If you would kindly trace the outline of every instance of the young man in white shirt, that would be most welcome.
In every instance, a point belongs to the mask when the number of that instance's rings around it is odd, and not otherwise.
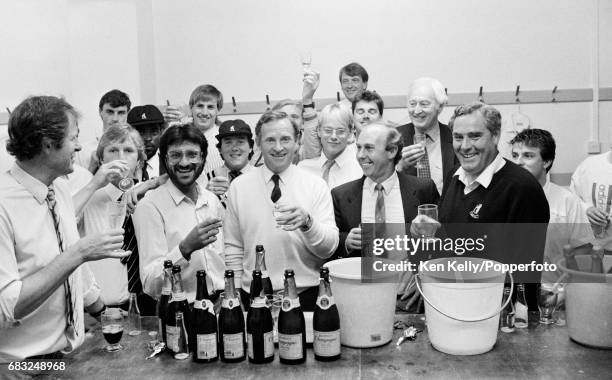
[[[510,142],[512,159],[515,163],[530,172],[538,181],[544,190],[550,209],[550,220],[548,226],[544,256],[544,262],[556,264],[563,256],[563,247],[568,244],[579,254],[585,254],[589,252],[594,238],[585,212],[581,203],[580,198],[565,188],[555,184],[548,180],[547,175],[554,163],[556,146],[554,138],[548,131],[540,129],[525,129],[517,134]],[[542,276],[542,282],[557,282],[561,272],[543,271]]]
[[[183,288],[189,303],[194,302],[196,294],[196,271],[205,270],[207,274],[208,291],[218,296],[224,285],[224,268],[223,239],[220,230],[224,212],[223,206],[215,195],[198,184],[196,180],[201,174],[207,157],[207,140],[198,128],[191,124],[171,125],[160,137],[160,157],[165,163],[170,180],[156,189],[149,191],[138,204],[133,216],[134,224],[140,255],[140,274],[144,291],[155,299],[160,296],[164,278],[163,263],[167,259],[182,267]]]

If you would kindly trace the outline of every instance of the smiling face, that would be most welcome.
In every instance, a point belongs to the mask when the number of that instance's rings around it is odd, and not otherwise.
[[[543,161],[540,148],[528,146],[523,143],[516,143],[512,145],[512,158],[513,162],[527,170],[541,183],[545,183],[546,178],[547,168],[551,165],[551,161]]]
[[[99,113],[103,123],[103,131],[105,131],[111,126],[117,125],[121,125],[125,124],[127,120],[128,108],[127,106],[112,107],[109,103],[105,103]]]
[[[361,76],[350,76],[343,72],[340,79],[342,91],[347,99],[352,102],[356,97],[361,95],[365,91],[367,87],[367,83],[362,80]]]
[[[214,126],[219,111],[216,100],[210,99],[208,100],[199,100],[191,107],[191,111],[193,119],[193,124],[197,127],[203,132],[207,131],[209,129]]]
[[[349,128],[345,125],[328,123],[329,124],[321,125],[318,131],[318,135],[321,141],[323,154],[330,160],[332,160],[339,156],[346,148],[350,134]]]
[[[223,137],[221,142],[220,153],[225,163],[229,170],[240,170],[246,166],[249,161],[249,155],[252,150],[249,144],[247,136],[241,135],[236,136],[231,136]]]
[[[433,127],[438,124],[438,117],[442,109],[441,105],[437,101],[434,95],[434,92],[430,85],[420,84],[414,87],[408,97],[408,112],[411,120],[415,127],[419,132],[424,133],[428,131]]]
[[[184,192],[193,185],[202,172],[204,166],[204,162],[202,158],[202,152],[199,145],[190,141],[184,141],[182,142],[169,145],[166,156],[166,164],[169,177],[175,186]]]
[[[455,119],[453,126],[453,148],[463,170],[474,180],[495,158],[497,154],[497,144],[499,139],[499,135],[493,135],[487,128],[485,124],[485,120],[480,113],[476,112],[471,114],[460,116]]]
[[[381,183],[392,175],[395,167],[394,160],[397,150],[390,151],[386,149],[388,133],[388,127],[380,125],[370,125],[362,130],[359,136],[356,144],[357,150],[357,159],[362,169],[365,176],[377,183]]]
[[[281,119],[279,120],[274,120],[262,125],[258,144],[261,148],[262,154],[266,167],[274,173],[280,173],[287,169],[292,162],[297,150],[298,146],[293,126],[288,119]]]

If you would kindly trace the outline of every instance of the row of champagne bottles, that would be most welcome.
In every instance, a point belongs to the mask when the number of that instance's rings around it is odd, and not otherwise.
[[[590,273],[604,273],[603,259],[604,257],[604,250],[599,244],[594,244],[591,250],[591,262]],[[563,247],[563,248],[566,265],[567,268],[573,270],[578,271],[582,271],[587,272],[586,268],[582,269],[579,266],[575,256],[575,251],[572,250],[571,246],[567,245]],[[612,273],[612,268],[611,266],[607,273]]]
[[[275,356],[274,339],[274,324],[270,307],[270,300],[266,292],[261,269],[254,269],[251,287],[251,304],[247,315],[246,326],[239,296],[236,291],[234,283],[234,271],[225,270],[225,288],[218,319],[206,283],[206,272],[202,270],[197,272],[196,300],[191,311],[182,287],[181,268],[168,260],[164,262],[164,285],[158,305],[158,315],[161,333],[167,348],[178,359],[185,359],[191,355],[193,361],[205,363],[220,360],[226,362],[241,362],[248,356],[250,363],[267,363],[273,361]],[[306,330],[304,314],[301,308],[296,288],[294,271],[288,268],[285,272],[284,284],[285,290],[278,318],[278,342],[280,363],[298,364],[306,361]],[[313,327],[314,337],[313,346],[315,359],[325,361],[340,359],[340,325],[338,311],[331,293],[329,278],[329,270],[322,266],[318,297],[313,317]]]

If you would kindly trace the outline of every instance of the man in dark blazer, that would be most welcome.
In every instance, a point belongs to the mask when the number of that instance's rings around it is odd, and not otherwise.
[[[402,151],[402,158],[397,168],[406,175],[430,177],[435,183],[439,193],[442,193],[443,185],[453,174],[456,169],[458,162],[452,146],[452,133],[448,126],[439,122],[438,117],[447,101],[447,97],[444,86],[437,80],[432,78],[420,78],[411,83],[408,93],[408,112],[412,123],[399,126],[397,130],[401,133],[404,147]],[[429,167],[428,174],[418,173],[416,163],[427,153]],[[425,150],[423,145],[414,143],[415,134],[421,134],[426,136]]]
[[[417,214],[417,205],[431,203],[436,204],[439,198],[439,194],[432,180],[413,177],[395,171],[395,167],[401,156],[402,144],[401,134],[394,128],[377,122],[364,127],[357,140],[357,158],[364,174],[362,178],[334,188],[332,192],[336,224],[339,229],[340,240],[338,248],[333,258],[352,257],[357,257],[361,255],[361,223],[381,223],[376,218],[379,214],[377,207],[381,191],[383,195],[384,223],[409,223]]]

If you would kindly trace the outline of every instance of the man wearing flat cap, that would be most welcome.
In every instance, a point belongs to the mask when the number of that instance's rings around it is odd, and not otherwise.
[[[207,173],[208,179],[207,189],[217,195],[221,200],[223,204],[225,200],[225,195],[231,183],[234,179],[250,170],[252,167],[250,160],[253,154],[254,141],[251,129],[247,123],[240,119],[224,121],[219,128],[219,133],[215,136],[218,141],[216,146],[219,151],[223,161],[224,165]]]
[[[158,152],[159,138],[164,129],[165,122],[162,114],[156,106],[152,105],[143,105],[132,108],[128,114],[127,121],[131,126],[139,132],[144,141],[146,157],[138,179],[144,181],[160,175],[160,170]]]

